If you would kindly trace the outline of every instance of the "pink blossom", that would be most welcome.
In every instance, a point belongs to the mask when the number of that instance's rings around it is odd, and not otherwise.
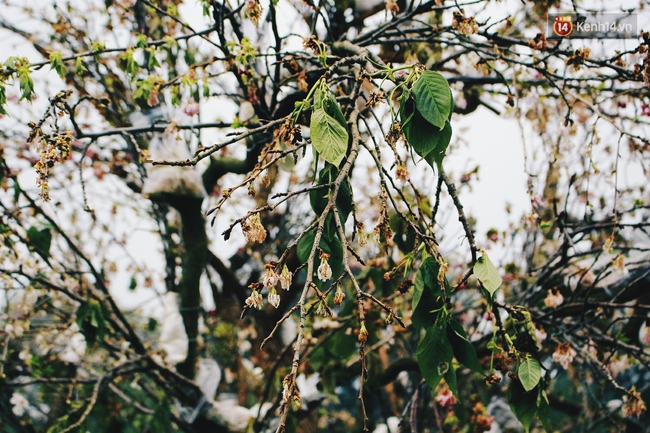
[[[456,398],[451,391],[447,389],[447,390],[444,391],[439,395],[435,397],[435,401],[442,407],[443,407],[447,408],[452,407],[458,402]]]
[[[191,117],[194,116],[198,114],[200,110],[200,105],[192,99],[183,109],[184,114],[185,114]]]

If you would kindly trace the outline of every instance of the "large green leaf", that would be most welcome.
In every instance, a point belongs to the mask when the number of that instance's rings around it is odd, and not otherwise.
[[[453,369],[452,363],[453,353],[451,345],[447,337],[446,326],[442,328],[437,326],[433,326],[428,329],[424,338],[420,343],[417,350],[417,357],[419,366],[423,376],[430,387],[434,389],[443,377],[448,373],[449,369]]]
[[[445,78],[439,73],[432,71],[425,71],[417,80],[412,89],[418,111],[423,117],[427,121],[435,126],[440,130],[444,128],[453,108],[453,102],[451,90]]]
[[[433,150],[424,156],[424,158],[429,164],[432,168],[436,167],[434,165],[440,166],[445,155],[448,146],[451,140],[452,134],[452,129],[451,125],[449,121],[447,121],[442,131],[435,133],[433,138],[437,141]]]
[[[528,356],[520,362],[518,369],[517,374],[525,391],[530,391],[536,387],[539,382],[541,378],[541,366],[537,360],[529,356]]]
[[[478,259],[474,266],[473,270],[474,274],[479,280],[483,286],[489,293],[492,296],[496,290],[502,285],[502,279],[498,271],[490,260],[486,252],[482,250],[482,256],[478,258]]]
[[[349,136],[346,127],[340,123],[337,119],[326,112],[324,108],[315,109],[311,117],[310,127],[312,143],[316,151],[328,162],[338,167],[346,154],[348,145],[348,140]]]
[[[508,399],[512,411],[517,418],[522,424],[526,432],[527,433],[530,431],[530,426],[537,413],[537,400],[538,394],[537,390],[526,392],[518,381],[512,381],[508,391]]]
[[[348,178],[345,178],[340,186],[336,200],[336,205],[340,215],[342,223],[346,222],[349,215],[352,211],[353,206],[352,199],[352,188]],[[331,192],[331,188],[318,188],[310,191],[309,195],[311,206],[316,215],[322,214],[327,204]],[[338,174],[338,169],[330,164],[326,164],[319,174],[319,185],[329,184],[335,180]]]
[[[442,131],[430,123],[416,109],[412,113],[408,113],[410,105],[407,103],[400,106],[400,111],[402,122],[402,129],[408,143],[418,155],[424,158],[433,166],[433,162],[440,163],[451,140],[452,131],[450,123],[447,120],[443,125]]]
[[[436,315],[431,311],[439,309],[442,305],[441,297],[442,293],[437,277],[439,269],[439,264],[431,257],[429,257],[422,262],[415,279],[412,306],[412,323],[418,330],[433,325]]]
[[[469,340],[466,333],[461,324],[461,323],[456,320],[451,320],[447,329],[447,333],[453,349],[454,356],[459,362],[473,371],[482,375],[484,375],[484,371],[478,359],[475,348]]]

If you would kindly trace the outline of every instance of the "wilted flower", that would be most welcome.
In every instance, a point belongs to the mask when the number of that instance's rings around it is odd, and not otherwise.
[[[21,417],[25,412],[29,405],[28,400],[21,394],[14,392],[11,398],[10,397],[10,402],[13,406],[12,411],[16,416]]]
[[[336,306],[341,306],[345,298],[345,293],[344,293],[339,285],[335,293],[333,301]]]
[[[249,18],[253,24],[258,25],[260,19],[262,15],[262,8],[258,0],[247,0],[246,5],[246,12]]]
[[[449,389],[448,389],[444,391],[439,395],[435,397],[435,401],[442,407],[449,408],[453,406],[458,402],[456,398],[453,394]]]
[[[243,233],[248,243],[263,242],[266,238],[267,234],[265,229],[261,223],[259,214],[256,213],[246,220],[241,223]]]
[[[404,183],[408,181],[409,177],[409,172],[404,163],[400,163],[397,167],[396,172],[396,176],[398,180]]]
[[[245,303],[248,308],[252,308],[254,307],[260,309],[262,308],[263,304],[263,299],[260,293],[255,289],[254,289],[250,296],[246,299]]]
[[[362,343],[367,341],[368,336],[368,332],[364,322],[362,322],[358,337],[358,341],[362,342]]]
[[[541,326],[539,326],[535,325],[535,329],[534,329],[536,341],[539,343],[543,342],[547,338],[547,334]]]
[[[292,273],[290,272],[285,264],[279,277],[280,282],[281,286],[284,290],[289,290],[291,286],[292,282]]]
[[[642,400],[640,392],[636,391],[635,387],[631,387],[633,388],[629,392],[629,394],[623,397],[624,403],[623,409],[626,416],[630,417],[635,416],[638,418],[646,409],[646,406],[643,400]]]
[[[268,301],[273,307],[278,308],[278,307],[280,303],[280,297],[275,288],[271,288],[269,292],[267,297]]]
[[[550,308],[555,308],[562,304],[564,300],[563,296],[557,288],[552,288],[554,289],[549,289],[547,296],[544,301],[545,305]]]
[[[464,9],[459,12],[454,12],[453,16],[452,27],[457,30],[464,35],[471,35],[477,33],[478,27],[474,17],[465,18]]]
[[[564,369],[567,369],[569,365],[574,359],[577,353],[570,345],[569,343],[562,343],[558,345],[558,346],[552,356],[553,361],[561,364]]]
[[[615,272],[622,273],[624,274],[626,269],[625,268],[625,260],[623,255],[619,253],[612,261],[612,267]]]
[[[396,15],[400,10],[399,6],[396,0],[386,0],[385,2],[386,6],[386,10],[393,15]]]
[[[319,266],[317,271],[318,277],[321,281],[328,281],[332,276],[332,270],[328,262],[329,254],[321,253],[321,263]]]
[[[476,425],[475,430],[477,432],[483,432],[491,430],[492,424],[494,420],[493,416],[488,415],[487,410],[481,402],[477,402],[472,409],[471,422]]]
[[[279,277],[277,273],[274,270],[272,265],[269,265],[263,279],[263,284],[265,288],[272,288],[277,284]]]
[[[288,404],[289,400],[290,394],[289,388],[291,383],[291,374],[287,374],[283,380],[282,383],[283,387],[282,396],[282,401],[281,403],[284,407],[284,405]]]

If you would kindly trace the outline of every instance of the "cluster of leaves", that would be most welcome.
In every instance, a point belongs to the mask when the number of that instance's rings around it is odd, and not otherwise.
[[[451,90],[446,80],[440,73],[433,71],[423,71],[420,75],[416,70],[414,75],[418,78],[414,78],[412,87],[405,89],[400,98],[400,113],[401,128],[409,144],[418,155],[425,160],[433,167],[441,165],[447,148],[451,140],[452,130],[450,121],[453,110],[453,99]]]

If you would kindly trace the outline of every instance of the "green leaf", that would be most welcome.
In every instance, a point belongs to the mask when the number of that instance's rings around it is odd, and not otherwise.
[[[412,303],[412,323],[418,329],[420,329],[432,326],[435,321],[436,314],[431,311],[441,308],[442,304],[441,296],[442,292],[437,277],[439,269],[438,263],[432,257],[428,257],[422,263],[416,275]]]
[[[76,321],[81,332],[84,336],[88,345],[91,346],[97,341],[101,341],[106,333],[107,328],[104,320],[104,316],[101,304],[97,301],[93,300],[91,301],[82,303],[77,310],[76,315]]]
[[[349,135],[347,129],[336,119],[330,115],[323,109],[316,109],[312,114],[310,124],[312,143],[316,151],[328,162],[338,167],[347,152],[348,142]]]
[[[450,123],[447,120],[442,130],[440,130],[429,122],[416,110],[409,115],[405,111],[401,116],[402,119],[406,118],[407,121],[402,120],[402,128],[407,141],[414,151],[428,162],[433,167],[433,162],[440,164],[444,156],[446,150],[451,140],[452,131]],[[408,106],[404,105],[404,110],[408,110]]]
[[[131,277],[130,283],[129,286],[129,290],[135,290],[137,287],[137,279],[135,277]]]
[[[448,337],[453,350],[454,356],[462,365],[479,374],[484,375],[484,371],[477,356],[475,348],[469,340],[465,331],[459,321],[455,320],[450,320],[447,330]]]
[[[49,57],[51,69],[56,71],[60,78],[64,79],[66,74],[66,68],[62,60],[62,53],[55,51],[49,53]]]
[[[342,223],[346,222],[349,215],[352,211],[353,206],[352,199],[352,188],[348,178],[344,179],[339,188],[338,195],[336,199],[336,206],[340,215]],[[309,192],[311,206],[316,215],[322,214],[326,207],[331,192],[331,188],[318,188]],[[327,163],[319,174],[319,185],[325,185],[334,181],[338,175],[338,169],[332,165]]]
[[[513,413],[522,424],[526,432],[527,433],[530,431],[530,426],[536,415],[537,409],[537,402],[538,392],[534,391],[526,392],[518,381],[512,381],[508,391],[508,398],[511,409]]]
[[[156,408],[151,420],[150,431],[157,433],[168,432],[172,423],[171,420],[171,409],[169,401],[167,398],[163,398],[160,403]]]
[[[537,404],[538,408],[537,415],[544,428],[548,432],[552,431],[550,424],[550,414],[551,410],[549,401],[545,391],[540,387]]]
[[[31,102],[34,92],[34,83],[30,75],[32,73],[28,67],[21,67],[17,70],[19,81],[19,87],[21,91],[21,95],[20,99],[26,99]]]
[[[520,363],[518,367],[517,374],[525,391],[530,391],[536,387],[539,382],[541,378],[541,366],[537,360],[527,355]]]
[[[419,366],[423,376],[431,388],[434,389],[443,377],[447,374],[450,369],[453,369],[452,365],[453,351],[444,328],[433,326],[428,329],[424,338],[420,343],[417,350],[417,357]]]
[[[324,236],[321,239],[319,247],[325,252],[330,255],[329,262],[332,272],[333,277],[337,278],[343,270],[343,247],[338,235],[327,241]],[[306,263],[309,257],[315,238],[316,230],[312,229],[303,236],[298,243],[297,248],[297,254],[298,258],[301,263]],[[316,265],[318,265],[318,260],[316,260]]]
[[[6,97],[5,88],[4,84],[0,83],[0,114],[4,115],[8,114],[7,113],[4,107],[6,104]]]
[[[496,290],[502,285],[502,279],[498,271],[490,260],[486,252],[482,250],[482,256],[478,258],[478,259],[474,266],[473,271],[475,275],[479,280],[483,286],[489,293],[492,296]]]
[[[451,124],[447,121],[442,131],[436,132],[432,138],[437,141],[433,150],[424,156],[424,158],[429,164],[434,169],[434,162],[438,167],[442,164],[447,148],[451,140],[452,135],[452,131]]]
[[[306,263],[309,258],[314,242],[315,238],[316,230],[311,230],[305,234],[299,241],[297,247],[297,254],[298,258],[301,263]]]
[[[84,66],[82,57],[78,57],[75,61],[75,65],[76,75],[80,77],[82,77],[84,73],[88,71],[86,67]]]
[[[147,48],[146,51],[148,58],[148,63],[147,65],[149,70],[153,70],[155,68],[160,66],[160,65],[156,57],[156,50],[153,48]]]
[[[138,33],[136,36],[136,47],[141,48],[147,48],[148,46],[147,36],[144,34]]]
[[[457,375],[455,369],[452,365],[444,376],[445,381],[447,384],[449,388],[454,395],[454,396],[458,397]],[[453,347],[453,342],[452,345]]]
[[[52,238],[52,234],[50,229],[46,228],[39,230],[36,227],[32,226],[27,230],[27,235],[29,239],[29,244],[30,250],[35,251],[44,258],[48,258],[50,254],[49,251],[51,246]]]
[[[442,130],[452,111],[453,106],[453,102],[451,90],[447,81],[442,75],[434,71],[424,71],[422,75],[416,81],[412,89],[416,104],[417,110],[423,117],[427,121]]]
[[[134,52],[133,48],[129,48],[123,53],[118,56],[120,60],[119,65],[122,70],[133,77],[137,74],[139,70],[139,66],[134,57]]]

